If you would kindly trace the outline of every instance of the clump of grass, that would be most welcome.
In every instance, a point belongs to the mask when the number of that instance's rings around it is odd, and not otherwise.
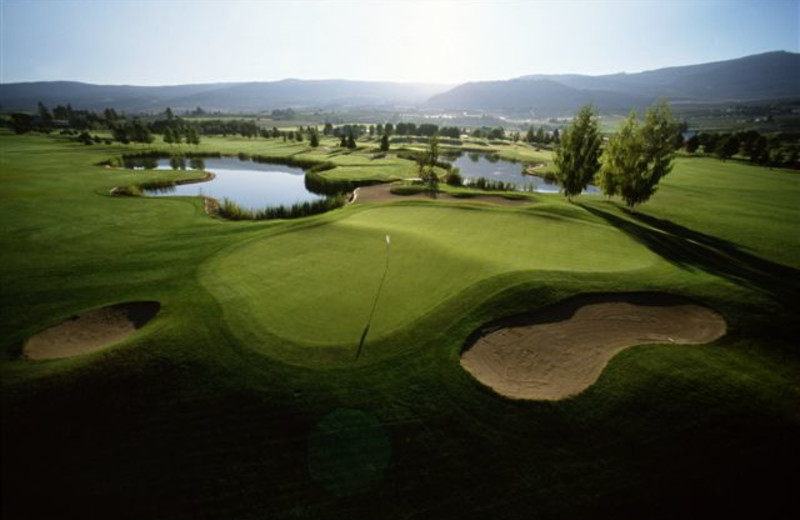
[[[341,195],[336,195],[313,201],[298,203],[288,206],[283,205],[258,209],[245,208],[226,197],[218,207],[217,214],[222,217],[232,220],[255,220],[288,219],[299,218],[329,211],[344,206],[345,198]]]

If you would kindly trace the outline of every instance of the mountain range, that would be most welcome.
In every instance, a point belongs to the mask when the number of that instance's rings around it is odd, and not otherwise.
[[[309,80],[289,79],[267,82],[245,82],[156,86],[102,85],[63,81],[0,84],[0,110],[32,110],[40,100],[48,106],[71,104],[76,109],[102,110],[107,107],[133,112],[155,112],[170,107],[174,110],[188,110],[200,107],[208,111],[239,112],[257,112],[283,108],[308,109],[415,107],[425,109],[533,112],[542,115],[572,114],[582,103],[591,102],[602,112],[618,112],[648,105],[658,98],[668,98],[672,103],[688,102],[713,103],[800,98],[800,53],[777,51],[730,60],[686,66],[672,67],[630,74],[623,73],[595,76],[573,74],[563,75],[533,75],[499,81],[470,82],[454,86],[450,85],[339,80]]]

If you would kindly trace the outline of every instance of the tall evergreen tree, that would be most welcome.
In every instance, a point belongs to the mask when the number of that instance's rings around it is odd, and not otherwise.
[[[571,200],[573,196],[579,195],[593,179],[600,167],[599,159],[602,139],[599,133],[597,116],[593,108],[589,105],[585,105],[580,110],[573,122],[564,132],[559,145],[556,149],[554,161],[557,169],[556,176],[561,185],[562,192]]]
[[[535,135],[533,125],[531,125],[528,130],[524,139],[526,143],[531,144],[533,143],[535,139]]]
[[[199,145],[200,141],[200,137],[197,129],[193,126],[188,126],[186,133],[186,141],[188,144]]]
[[[388,135],[384,134],[381,139],[380,148],[381,151],[386,152],[390,149],[390,144]]]

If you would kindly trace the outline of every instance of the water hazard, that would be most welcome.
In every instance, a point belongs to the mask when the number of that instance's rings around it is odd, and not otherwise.
[[[516,184],[518,191],[532,191],[542,193],[559,193],[560,187],[557,182],[540,176],[523,173],[523,167],[521,163],[505,160],[496,155],[476,152],[464,152],[453,161],[453,165],[459,168],[462,176],[466,180],[471,181],[482,177],[490,180]],[[601,193],[598,188],[590,185],[583,193]]]
[[[133,160],[126,160],[126,167],[165,170],[201,170],[212,172],[215,176],[212,180],[161,188],[144,190],[146,194],[152,196],[205,196],[212,197],[220,201],[227,198],[245,208],[258,209],[265,207],[288,206],[300,202],[308,202],[323,199],[323,196],[310,192],[305,186],[303,169],[298,167],[244,160],[234,157],[212,158],[148,158]]]

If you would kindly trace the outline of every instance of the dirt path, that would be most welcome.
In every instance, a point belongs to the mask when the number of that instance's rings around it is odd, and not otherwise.
[[[701,344],[710,342],[726,334],[726,323],[721,316],[709,308],[673,296],[643,295],[630,295],[621,301],[575,300],[558,304],[537,313],[513,318],[497,323],[484,335],[480,336],[462,354],[461,365],[480,381],[504,396],[522,399],[558,400],[578,394],[595,382],[610,359],[624,348],[651,343]]]
[[[31,337],[24,347],[23,353],[27,358],[36,360],[64,358],[95,351],[120,341],[151,320],[158,312],[160,305],[155,302],[132,302],[96,309],[51,327]]]

